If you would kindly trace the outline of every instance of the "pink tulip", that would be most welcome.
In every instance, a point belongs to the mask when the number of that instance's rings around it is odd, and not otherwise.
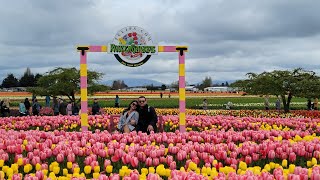
[[[153,160],[153,164],[152,162],[153,166],[158,166],[160,162],[159,163],[159,158],[154,158]]]
[[[35,176],[40,180],[44,178],[44,175],[42,171],[37,171],[35,175]]]
[[[130,163],[132,167],[136,168],[138,166],[139,162],[139,161],[137,157],[133,157],[132,159],[131,157],[131,162]]]
[[[268,158],[270,159],[274,159],[275,157],[275,152],[276,151],[272,150],[268,152]]]
[[[56,158],[56,159],[58,163],[62,163],[64,160],[64,155],[60,153],[59,153]]]
[[[67,161],[70,162],[75,162],[75,154],[71,153],[72,154],[68,154],[67,157]]]
[[[109,180],[120,180],[120,178],[119,174],[115,174],[111,176],[110,175]]]
[[[100,174],[99,179],[100,180],[109,180],[109,179],[106,175],[102,174]]]
[[[295,162],[296,160],[296,154],[293,152],[289,154],[289,161],[291,162]]]
[[[147,159],[146,157],[146,166],[150,167],[150,165],[151,167],[153,163],[152,158],[148,157]]]
[[[245,159],[246,164],[251,164],[252,162],[252,160],[251,156],[246,156]]]

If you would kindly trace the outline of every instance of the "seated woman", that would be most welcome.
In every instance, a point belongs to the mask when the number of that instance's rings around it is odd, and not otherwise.
[[[136,111],[138,104],[139,103],[135,100],[130,103],[128,108],[124,110],[124,111],[121,116],[119,120],[118,128],[121,132],[128,133],[134,130],[135,130],[135,126],[138,122],[139,116],[138,112]]]

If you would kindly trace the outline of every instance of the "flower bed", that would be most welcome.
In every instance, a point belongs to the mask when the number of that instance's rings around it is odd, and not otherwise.
[[[320,138],[303,131],[260,131],[224,132],[220,131],[179,133],[166,133],[146,135],[142,133],[118,134],[111,134],[105,131],[87,132],[68,132],[62,131],[46,132],[33,130],[29,131],[11,131],[0,130],[0,165],[1,169],[0,176],[10,178],[30,177],[35,176],[39,178],[48,177],[52,179],[58,176],[84,178],[100,178],[105,180],[108,176],[114,180],[124,176],[136,179],[141,178],[157,179],[161,178],[180,179],[187,176],[199,179],[207,179],[216,177],[233,179],[254,177],[282,179],[288,177],[319,178],[320,168],[317,164],[320,157]]]
[[[320,132],[320,119],[302,118],[263,118],[245,117],[223,116],[203,116],[205,115],[192,116],[186,115],[186,127],[188,131],[203,131],[207,130],[214,131],[227,131],[232,130],[232,131],[255,130],[281,130],[285,131],[292,130],[299,130],[319,134]],[[80,131],[81,125],[80,120],[80,116],[26,116],[22,117],[12,117],[0,118],[0,128],[8,130],[34,130],[36,129],[46,131],[60,130],[71,131]],[[109,129],[113,129],[114,127],[110,127],[111,121],[110,115],[91,115],[88,117],[89,129],[93,131],[97,129],[102,130]],[[179,128],[179,119],[178,115],[169,115],[165,116],[162,116],[163,120],[162,122],[158,121],[158,126],[163,125],[166,132],[173,132]],[[115,127],[118,123],[119,118],[115,118],[113,123]]]
[[[179,133],[179,120],[178,115],[165,115],[162,122],[165,132],[150,135],[133,132],[128,134],[112,133],[107,131],[111,127],[110,115],[101,115],[89,116],[90,131],[80,132],[80,116],[33,116],[0,118],[0,179],[123,179],[275,179],[320,179],[320,168],[319,164],[320,156],[320,122],[315,111],[309,113],[304,111],[297,111],[284,118],[275,117],[276,112],[254,111],[218,111],[229,115],[208,116],[204,115],[186,115],[186,133]],[[168,112],[160,109],[157,114]],[[302,116],[311,116],[306,119]]]

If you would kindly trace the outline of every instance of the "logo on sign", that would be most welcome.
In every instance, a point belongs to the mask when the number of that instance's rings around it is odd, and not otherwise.
[[[108,45],[108,53],[112,53],[120,63],[126,66],[133,67],[141,66],[149,60],[151,56],[158,53],[158,46],[154,45],[151,37],[149,33],[143,29],[139,27],[135,26],[128,26],[118,31],[114,38],[112,43]]]

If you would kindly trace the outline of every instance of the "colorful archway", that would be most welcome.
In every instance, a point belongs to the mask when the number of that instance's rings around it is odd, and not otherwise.
[[[80,77],[81,99],[81,123],[82,131],[87,131],[89,126],[88,121],[88,107],[87,84],[87,53],[92,52],[110,52],[110,45],[104,45],[100,46],[92,45],[87,46],[78,46],[77,49],[80,54]],[[180,109],[179,116],[179,128],[182,133],[186,131],[185,125],[186,121],[186,116],[185,112],[186,106],[185,81],[185,54],[188,50],[188,46],[155,46],[158,53],[159,52],[178,52],[179,66],[179,111]],[[130,46],[126,46],[118,45],[123,47],[134,47],[130,49],[137,47],[134,45]],[[143,47],[150,47],[148,46],[140,46]],[[149,55],[148,59],[151,57]],[[142,48],[138,49],[141,50]]]

